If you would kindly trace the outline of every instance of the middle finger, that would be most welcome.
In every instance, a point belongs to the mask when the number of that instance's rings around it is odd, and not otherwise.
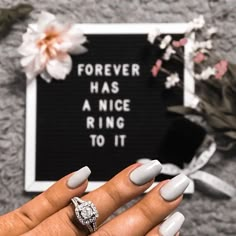
[[[160,224],[180,203],[182,199],[182,195],[184,191],[187,187],[189,183],[189,178],[182,174],[181,174],[168,181],[164,181],[159,184],[140,201],[135,205],[123,213],[113,219],[109,222],[105,224],[96,231],[93,235],[100,236],[107,235],[120,236],[118,235],[141,236],[146,235],[154,226]]]
[[[98,226],[104,222],[106,218],[110,216],[114,211],[132,199],[136,197],[142,193],[151,186],[153,182],[155,177],[160,173],[161,169],[161,164],[157,160],[153,160],[143,165],[137,163],[130,166],[125,169],[118,174],[105,184],[99,188],[85,195],[82,199],[86,201],[88,200],[94,203],[99,213],[97,221]],[[75,223],[75,217],[74,206],[70,204],[49,218],[33,230],[36,232],[43,232],[43,230],[50,232],[46,228],[53,224],[53,233],[47,235],[77,236],[86,235],[88,231],[82,227],[78,227]]]

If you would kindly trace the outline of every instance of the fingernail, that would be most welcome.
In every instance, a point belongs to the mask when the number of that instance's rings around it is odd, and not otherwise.
[[[183,194],[185,190],[188,186],[190,182],[189,178],[185,175],[184,174],[180,174],[173,178],[160,189],[160,193],[163,198],[168,201],[172,201],[176,199],[181,195]]]
[[[136,185],[142,185],[148,182],[158,175],[161,172],[162,166],[158,160],[153,160],[151,161],[146,163],[140,166],[133,171],[130,175],[130,180]]]
[[[168,218],[162,224],[159,229],[160,236],[175,236],[178,232],[183,224],[185,219],[184,215],[179,212],[176,212]]]
[[[72,189],[76,188],[82,184],[85,180],[87,180],[91,173],[91,169],[90,171],[89,167],[86,166],[82,168],[77,171],[68,179],[67,186]]]

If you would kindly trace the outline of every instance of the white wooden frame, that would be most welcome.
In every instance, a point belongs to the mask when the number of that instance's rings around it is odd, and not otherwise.
[[[36,110],[37,104],[36,87],[37,85],[35,80],[27,84],[26,99],[26,126],[25,149],[25,191],[30,192],[39,192],[44,191],[52,185],[55,181],[36,181],[36,117],[37,119]],[[162,34],[184,34],[187,28],[187,24],[183,23],[149,24],[79,24],[80,28],[86,35],[93,34],[148,34],[152,29],[158,28]],[[184,84],[185,88],[184,93],[184,103],[186,106],[189,105],[193,97],[194,91],[194,80],[192,76],[193,68],[193,63],[190,58],[192,47],[191,43],[192,41],[191,39],[185,47],[185,63],[184,76],[185,83]],[[100,186],[105,183],[101,181],[97,181],[95,182],[90,182],[87,191],[90,191]],[[186,192],[191,194],[193,191],[193,185],[190,185]],[[153,186],[157,184],[155,182]]]

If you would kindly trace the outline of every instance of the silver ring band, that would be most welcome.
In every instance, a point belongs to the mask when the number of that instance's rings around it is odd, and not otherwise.
[[[90,201],[84,201],[78,197],[75,197],[71,199],[71,200],[75,207],[75,214],[78,221],[83,225],[87,227],[90,233],[92,233],[96,231],[97,229],[96,219],[97,219],[99,215],[97,210],[94,204]]]

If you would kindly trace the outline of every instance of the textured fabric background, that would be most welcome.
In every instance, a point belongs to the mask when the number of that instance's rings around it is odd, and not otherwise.
[[[204,15],[209,23],[214,23],[219,29],[219,34],[215,42],[218,51],[232,60],[236,60],[235,48],[236,42],[236,30],[235,26],[236,18],[236,0],[162,0],[131,0],[127,1],[115,0],[59,0],[55,1],[45,0],[31,0],[23,2],[31,4],[36,8],[28,22],[21,22],[14,26],[13,30],[9,36],[0,42],[0,153],[0,214],[7,212],[19,206],[33,197],[34,195],[24,193],[23,189],[24,175],[24,145],[25,79],[24,74],[20,71],[19,60],[19,56],[16,51],[21,41],[21,35],[25,31],[27,23],[33,21],[40,10],[47,10],[55,14],[59,14],[67,16],[74,21],[79,22],[94,23],[131,22],[185,22],[200,14]],[[198,186],[197,191],[193,196],[186,197],[179,209],[187,217],[182,231],[182,235],[189,236],[236,236],[236,198],[230,199],[220,197],[216,197]],[[227,181],[236,187],[236,155],[224,156],[216,155],[205,169]],[[10,7],[14,1],[11,0],[0,0],[0,7]],[[21,1],[15,0],[14,4]]]

